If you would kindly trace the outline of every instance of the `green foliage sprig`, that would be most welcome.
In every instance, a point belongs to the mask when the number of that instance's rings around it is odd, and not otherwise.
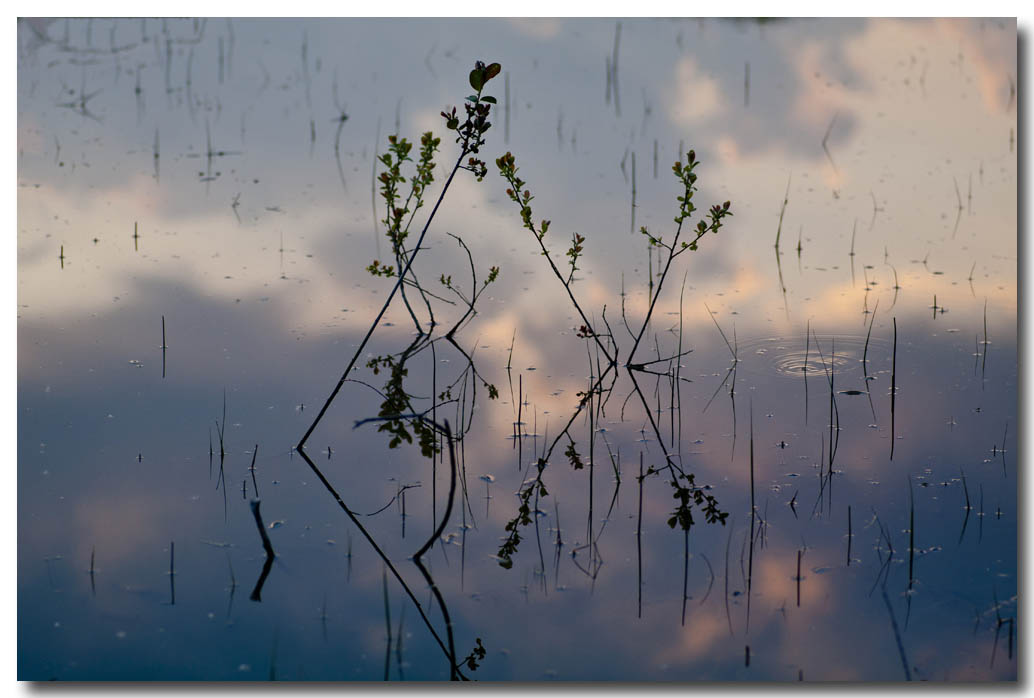
[[[698,210],[692,200],[697,188],[696,183],[698,176],[693,170],[701,163],[696,159],[695,152],[691,149],[687,155],[687,164],[683,165],[680,160],[674,163],[672,170],[683,186],[683,194],[677,197],[679,204],[679,211],[673,220],[679,227],[676,233],[676,242],[670,245],[663,242],[662,238],[651,235],[646,227],[641,227],[640,232],[647,237],[651,245],[666,248],[673,258],[687,250],[695,252],[698,248],[698,242],[708,231],[717,234],[725,217],[733,215],[730,209],[731,201],[711,206],[708,212],[709,222],[701,219],[695,227],[696,237],[690,242],[683,241],[676,246],[683,222]]]
[[[476,93],[467,97],[464,103],[466,118],[461,124],[455,107],[441,113],[446,122],[446,128],[457,131],[456,141],[462,145],[464,153],[478,154],[485,141],[485,134],[492,124],[488,120],[491,106],[497,104],[497,100],[491,96],[482,94],[485,84],[501,72],[501,65],[497,63],[486,64],[478,60],[469,75],[469,83]],[[481,182],[487,173],[487,166],[481,159],[471,157],[464,168],[472,172]]]
[[[651,246],[658,246],[668,250],[668,257],[659,278],[656,289],[652,292],[649,307],[633,346],[628,355],[626,367],[632,364],[634,356],[652,315],[668,272],[675,258],[687,251],[697,251],[698,241],[708,232],[717,233],[722,226],[722,222],[725,217],[733,215],[730,209],[731,205],[729,201],[711,207],[708,214],[710,223],[700,219],[695,229],[697,234],[690,242],[680,241],[684,222],[697,210],[692,200],[696,190],[697,175],[694,171],[699,164],[693,149],[687,153],[687,165],[677,160],[671,169],[683,186],[683,194],[677,197],[679,204],[679,212],[674,219],[677,226],[673,241],[670,245],[661,238],[653,235],[643,226],[640,232],[647,237]]]
[[[418,160],[415,167],[415,174],[409,179],[410,189],[404,201],[400,201],[399,185],[403,184],[408,180],[402,173],[403,162],[413,162],[410,156],[413,146],[406,138],[400,138],[396,135],[388,136],[389,150],[377,158],[387,168],[377,177],[381,183],[381,196],[385,202],[387,212],[385,218],[381,221],[384,225],[394,253],[398,256],[404,251],[404,242],[407,237],[416,212],[424,205],[424,193],[434,180],[434,157],[440,144],[440,139],[433,136],[432,132],[425,132],[421,137],[421,146]],[[408,222],[405,218],[409,214]]]
[[[577,263],[578,258],[582,255],[585,238],[576,232],[572,234],[572,245],[565,254],[570,258],[569,264],[571,268],[568,278],[568,284],[573,280],[574,273],[578,270]]]
[[[566,253],[570,260],[571,271],[566,277],[560,271],[543,242],[551,224],[550,220],[544,219],[536,226],[533,219],[533,213],[530,203],[534,198],[525,181],[519,177],[515,158],[510,151],[496,159],[496,164],[500,174],[509,185],[505,193],[519,208],[523,226],[533,234],[556,277],[561,281],[572,303],[579,314],[587,331],[583,336],[592,337],[610,365],[617,363],[609,348],[602,340],[605,336],[613,343],[613,337],[609,334],[603,334],[591,329],[592,325],[574,295],[572,289],[573,274],[577,267],[577,261],[584,251],[585,238],[576,232],[572,237],[572,245]]]
[[[408,179],[403,173],[405,163],[411,163],[414,144],[396,134],[389,136],[388,152],[381,154],[377,159],[385,168],[378,177],[381,184],[380,193],[387,211],[382,221],[395,258],[395,265],[382,264],[378,259],[366,267],[372,275],[390,278],[397,275],[395,269],[404,270],[400,280],[403,299],[419,334],[423,330],[406,297],[406,285],[416,288],[424,302],[434,325],[434,315],[427,293],[420,285],[410,267],[406,241],[416,214],[425,204],[425,193],[434,180],[435,157],[441,142],[431,131],[421,135],[419,152],[413,173]],[[471,171],[480,182],[488,171],[484,162],[474,157],[485,143],[485,134],[492,125],[488,119],[491,109],[497,102],[493,96],[481,94],[486,84],[502,70],[499,63],[486,64],[478,60],[469,76],[470,85],[477,91],[465,100],[466,119],[461,123],[455,107],[442,112],[447,128],[457,132],[456,141],[461,145],[461,153],[445,187],[447,189],[456,171],[462,169]],[[402,192],[407,181],[410,189],[404,197]]]
[[[383,265],[380,261],[375,259],[366,269],[371,275],[380,276],[387,278],[395,277],[395,270],[393,265]]]
[[[515,163],[515,158],[510,151],[496,159],[496,163],[501,175],[511,185],[506,191],[507,196],[520,207],[520,213],[524,227],[536,235],[537,239],[541,242],[549,228],[550,221],[543,219],[537,230],[532,220],[532,210],[529,203],[534,198],[529,190],[525,188],[526,182],[517,176],[518,169]]]

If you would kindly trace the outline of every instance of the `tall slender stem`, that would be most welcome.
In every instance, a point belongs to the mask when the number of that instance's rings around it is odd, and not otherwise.
[[[407,275],[420,249],[431,223],[453,180],[456,173],[460,168],[464,158],[468,153],[467,149],[463,148],[422,230],[415,247],[412,252],[407,258],[405,268],[400,271],[396,282],[384,303],[360,344],[349,361],[344,372],[314,420],[296,447],[298,451],[304,453],[304,446],[311,434],[322,419],[327,410],[341,389],[359,357],[362,353]],[[306,459],[314,469],[315,465]]]

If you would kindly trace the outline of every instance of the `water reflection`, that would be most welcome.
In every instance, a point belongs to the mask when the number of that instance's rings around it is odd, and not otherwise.
[[[1015,680],[1017,469],[1015,23],[983,20],[721,22],[709,20],[55,20],[19,21],[19,442],[19,676],[24,679],[445,679],[716,680]],[[483,152],[489,176],[456,178],[413,267],[426,296],[411,287],[377,319],[395,279],[371,278],[365,267],[390,255],[376,179],[389,134],[447,133],[439,111],[463,98],[470,66],[481,56],[503,64],[489,91],[497,100]],[[734,218],[675,263],[658,292],[668,253],[637,230],[670,244],[681,186],[669,166],[692,148],[701,162],[698,207],[731,200]],[[507,194],[493,161],[511,149],[534,195],[534,222],[552,221],[544,241],[576,298],[576,308]],[[249,501],[262,495],[262,528],[276,557],[264,550]],[[311,426],[339,375],[342,393]],[[707,496],[727,520],[706,524]],[[476,301],[476,316],[438,277]],[[445,136],[441,162],[460,152]],[[382,58],[389,36],[399,53]]]

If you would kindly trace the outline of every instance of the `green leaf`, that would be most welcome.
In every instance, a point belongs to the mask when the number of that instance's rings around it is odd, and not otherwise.
[[[497,99],[491,96],[484,96],[480,99],[484,102],[490,103],[493,104],[497,104]]]
[[[501,72],[501,65],[498,63],[492,63],[485,68],[484,83],[491,79],[497,75]]]
[[[479,91],[483,88],[485,80],[484,71],[474,68],[469,75],[469,83],[474,90]]]

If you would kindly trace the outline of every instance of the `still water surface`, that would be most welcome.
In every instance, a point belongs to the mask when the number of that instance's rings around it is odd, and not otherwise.
[[[18,676],[30,680],[449,680],[451,667],[439,593],[451,620],[457,664],[481,641],[487,653],[466,676],[478,680],[771,681],[1016,680],[1017,670],[1017,293],[1016,26],[1013,20],[834,21],[604,20],[22,20],[18,23]],[[413,269],[427,290],[455,302],[440,275],[470,296],[470,263],[450,233],[464,239],[481,283],[494,265],[501,271],[477,302],[477,315],[448,342],[443,336],[464,309],[432,298],[439,327],[422,339],[398,296],[305,448],[314,468],[295,450],[391,291],[392,280],[369,276],[366,265],[391,258],[373,178],[390,134],[448,133],[438,112],[469,94],[467,75],[476,59],[500,62],[504,70],[484,90],[498,99],[481,156],[490,167],[483,183],[461,170],[437,214]],[[391,448],[376,422],[391,369],[373,372],[371,358],[405,355],[411,405],[465,433],[455,455],[462,480],[441,534],[422,558],[434,590],[411,559],[444,520],[450,487],[448,448],[428,460],[414,444]],[[671,241],[680,191],[670,165],[693,148],[699,161],[697,207],[731,200],[732,219],[673,262],[634,360],[648,371],[624,367],[663,268],[638,228]],[[571,289],[599,332],[605,316],[621,355],[610,369],[506,193],[494,160],[509,149],[531,188],[535,217],[553,221],[545,241],[562,269],[573,232],[586,238]],[[689,535],[667,523],[679,502],[672,487],[669,462],[677,463],[728,516],[723,526],[693,507]],[[545,465],[509,568],[499,550],[545,455]],[[444,135],[430,196],[437,197],[459,147]],[[269,569],[249,502],[256,498],[276,557]],[[426,307],[408,292],[426,330]]]

